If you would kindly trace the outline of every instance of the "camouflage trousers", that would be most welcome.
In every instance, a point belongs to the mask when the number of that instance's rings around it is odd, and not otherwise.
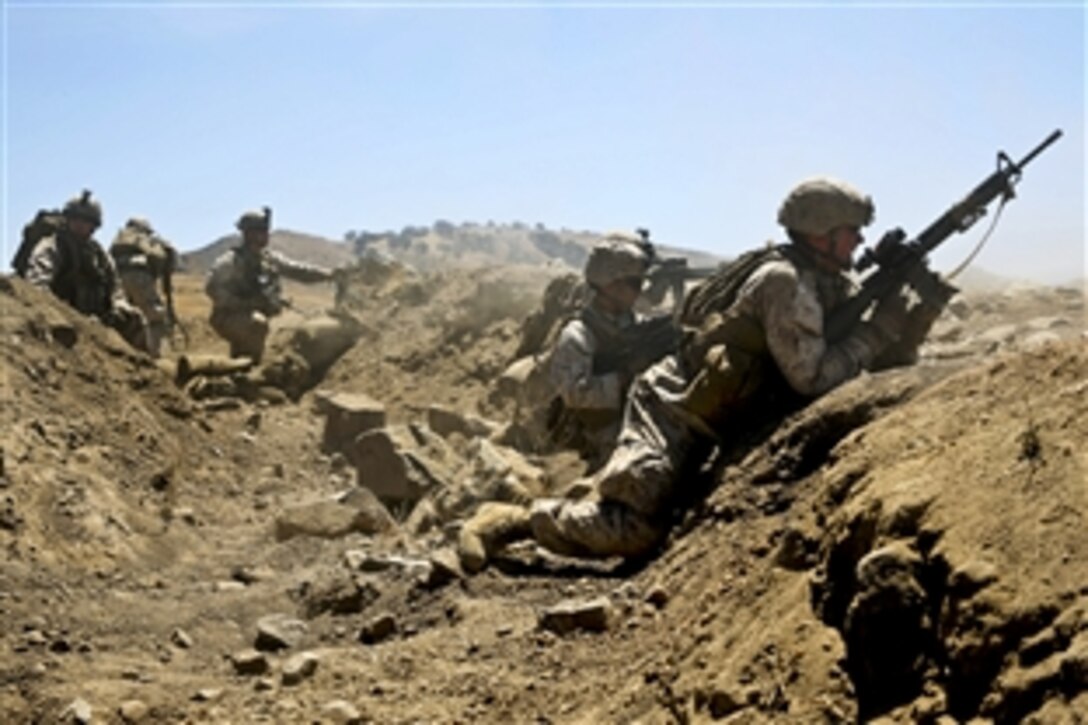
[[[124,293],[129,302],[142,312],[147,323],[147,351],[153,357],[159,357],[161,353],[161,343],[167,332],[167,321],[166,306],[158,291],[155,278],[146,268],[128,268],[119,270],[119,275]]]
[[[602,468],[585,481],[591,493],[587,500],[545,499],[533,503],[530,520],[534,539],[542,546],[563,555],[587,557],[638,556],[648,553],[661,542],[667,532],[669,505],[674,498],[679,473],[698,437],[694,423],[677,404],[688,383],[676,357],[670,355],[642,373],[632,384],[625,407],[623,423],[616,446]]]
[[[246,357],[258,363],[261,359],[269,329],[269,319],[262,313],[255,310],[228,310],[214,309],[209,320],[214,331],[229,343],[231,357]]]

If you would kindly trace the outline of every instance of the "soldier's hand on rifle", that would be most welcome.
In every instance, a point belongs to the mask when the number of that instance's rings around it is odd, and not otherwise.
[[[900,289],[886,296],[877,303],[870,320],[871,325],[889,342],[898,339],[902,333],[908,318],[906,297]]]

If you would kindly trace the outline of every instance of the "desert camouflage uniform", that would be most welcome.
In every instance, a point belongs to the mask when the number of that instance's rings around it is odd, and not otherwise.
[[[176,262],[176,252],[170,244],[153,233],[130,225],[119,231],[110,248],[110,253],[116,265],[124,293],[128,300],[142,312],[148,324],[148,352],[154,357],[160,357],[161,343],[167,332],[168,322],[166,305],[158,290],[158,282],[173,273]]]
[[[83,314],[96,317],[104,323],[118,330],[127,341],[142,350],[146,349],[146,327],[141,315],[128,304],[119,285],[117,271],[111,259],[94,238],[83,240],[75,238],[65,229],[56,234],[41,239],[30,254],[25,277],[30,284],[51,290],[53,294]]]
[[[668,503],[675,497],[679,470],[692,448],[728,428],[728,418],[747,410],[756,410],[766,397],[787,388],[804,396],[817,396],[865,370],[888,342],[864,325],[838,344],[829,345],[822,334],[825,313],[846,299],[851,287],[842,274],[825,272],[806,261],[803,254],[774,254],[754,271],[724,314],[726,318],[754,323],[757,339],[747,346],[763,350],[750,373],[759,384],[740,391],[735,399],[702,401],[696,408],[725,414],[717,419],[692,410],[692,391],[700,370],[723,356],[722,346],[709,350],[702,365],[686,362],[682,354],[668,356],[635,379],[630,391],[618,444],[607,464],[592,480],[596,495],[588,501],[542,500],[533,503],[530,519],[533,536],[540,544],[559,553],[578,556],[638,556],[658,545],[667,528]]]
[[[230,344],[231,357],[247,357],[259,362],[269,330],[269,319],[281,312],[285,304],[280,293],[279,276],[306,282],[330,281],[332,273],[324,268],[295,261],[277,252],[270,250],[255,251],[243,244],[222,255],[212,266],[205,288],[213,304],[210,322],[214,330]]]
[[[594,371],[594,359],[601,353],[613,348],[622,332],[638,320],[632,311],[614,317],[588,305],[562,327],[550,356],[547,369],[549,380],[561,403],[563,420],[555,424],[559,444],[570,443],[577,447],[593,468],[597,468],[610,453],[620,429],[626,388],[628,382],[620,371]]]

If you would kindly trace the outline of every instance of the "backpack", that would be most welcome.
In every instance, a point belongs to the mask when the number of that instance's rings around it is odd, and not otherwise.
[[[65,220],[62,211],[54,210],[40,209],[33,220],[24,226],[21,241],[11,261],[11,266],[15,274],[20,277],[25,277],[31,255],[38,242],[47,237],[56,235],[64,228]]]

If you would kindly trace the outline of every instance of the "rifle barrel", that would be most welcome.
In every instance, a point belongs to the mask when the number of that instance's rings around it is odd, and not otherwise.
[[[1062,129],[1055,129],[1047,138],[1031,151],[1017,164],[1017,168],[1022,168],[1025,166],[1050,145],[1059,139],[1063,134]]]

